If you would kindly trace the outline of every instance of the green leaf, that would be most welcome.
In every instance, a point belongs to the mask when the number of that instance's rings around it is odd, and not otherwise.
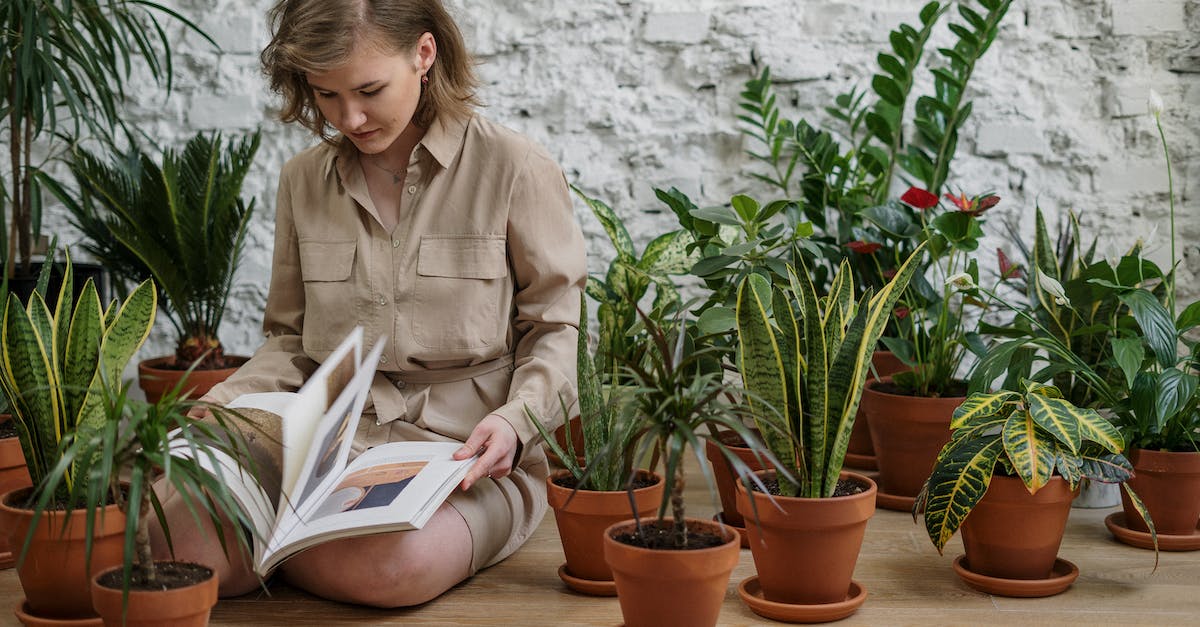
[[[1156,411],[1158,418],[1159,425],[1165,427],[1182,410],[1190,406],[1192,400],[1196,393],[1198,380],[1195,375],[1185,373],[1175,368],[1169,368],[1162,371],[1158,377]]]
[[[1020,400],[1020,395],[1014,392],[1005,391],[993,394],[985,394],[981,393],[973,394],[954,410],[950,429],[955,430],[972,426],[1000,414],[1007,406]]]
[[[1033,421],[1057,440],[1067,446],[1071,453],[1078,453],[1082,442],[1082,435],[1080,424],[1089,410],[1080,409],[1063,398],[1055,398],[1038,393],[1031,388],[1030,393],[1025,396],[1028,406],[1028,412]]]
[[[877,57],[877,62],[880,68],[892,75],[895,80],[902,82],[907,82],[910,78],[908,71],[900,61],[894,56],[884,53],[880,53]]]
[[[734,210],[741,219],[741,223],[749,223],[753,222],[759,211],[759,205],[756,200],[748,196],[742,195],[735,195],[731,200],[731,204]]]
[[[691,269],[691,273],[700,277],[707,277],[739,261],[739,258],[725,255],[718,255],[711,257],[706,257],[697,262]]]
[[[987,491],[996,462],[1003,451],[1003,442],[998,438],[977,437],[964,439],[947,445],[939,455],[939,460],[926,483],[925,513],[924,520],[927,533],[940,554],[947,543]]]
[[[1135,378],[1140,370],[1145,356],[1143,341],[1139,338],[1129,338],[1111,337],[1110,343],[1112,347],[1114,358],[1125,377],[1126,383],[1131,388]]]
[[[872,80],[872,88],[883,100],[897,107],[904,105],[904,95],[902,90],[898,84],[893,80],[883,75],[875,75]]]
[[[731,226],[741,226],[738,217],[728,207],[720,206],[694,209],[690,213],[693,217],[715,223]]]
[[[1134,468],[1123,455],[1112,453],[1097,455],[1081,455],[1081,474],[1089,479],[1103,483],[1123,483],[1134,475]]]
[[[1179,333],[1185,333],[1200,324],[1200,300],[1187,306],[1177,319],[1176,323],[1176,327]]]
[[[724,334],[737,328],[736,310],[727,307],[715,306],[703,312],[697,319],[697,327],[702,335]]]
[[[1144,337],[1162,368],[1172,367],[1177,360],[1176,333],[1173,318],[1152,294],[1143,288],[1120,294],[1119,299],[1129,307],[1131,313],[1141,329]]]
[[[1041,424],[1036,422],[1031,412],[1015,411],[1004,424],[1002,434],[1005,453],[1014,470],[1024,483],[1031,494],[1037,492],[1050,480],[1057,460],[1054,440],[1043,437],[1038,428]],[[1041,398],[1034,395],[1028,395],[1033,398]]]
[[[591,210],[607,234],[619,259],[630,264],[635,263],[635,249],[631,238],[622,221],[610,207],[602,201],[587,196],[579,188],[572,186],[572,190],[579,196]]]

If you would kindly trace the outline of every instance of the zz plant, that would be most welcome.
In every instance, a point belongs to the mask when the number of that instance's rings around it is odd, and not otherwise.
[[[1153,523],[1140,498],[1124,482],[1132,476],[1133,468],[1122,453],[1126,444],[1120,432],[1094,410],[1079,408],[1064,398],[1058,388],[1025,380],[1022,392],[1006,391],[973,394],[954,412],[951,440],[938,455],[931,474],[914,504],[914,516],[923,511],[926,531],[939,553],[986,493],[994,474],[1019,477],[1031,494],[1045,486],[1056,473],[1074,489],[1083,478],[1104,483],[1120,483],[1153,532]]]
[[[789,270],[789,286],[773,288],[762,275],[752,274],[739,285],[737,311],[738,337],[741,346],[740,369],[755,421],[769,450],[795,480],[779,477],[781,495],[819,498],[834,495],[876,342],[884,329],[897,299],[918,267],[913,256],[906,261],[888,284],[876,294],[869,292],[854,302],[854,277],[848,262],[843,262],[828,297],[820,299],[806,269]]]

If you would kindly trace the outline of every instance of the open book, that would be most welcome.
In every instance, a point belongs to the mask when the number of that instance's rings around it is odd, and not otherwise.
[[[393,442],[372,448],[348,463],[352,442],[384,342],[380,340],[363,359],[363,331],[357,327],[310,377],[299,391],[244,394],[226,405],[255,425],[241,428],[254,461],[251,472],[220,451],[213,451],[221,468],[216,470],[207,456],[201,454],[199,462],[224,480],[256,529],[252,539],[255,571],[264,576],[290,556],[322,542],[351,536],[421,528],[464,477],[476,458],[454,461],[451,455],[462,445],[451,442]],[[173,454],[194,457],[186,445],[177,445]]]

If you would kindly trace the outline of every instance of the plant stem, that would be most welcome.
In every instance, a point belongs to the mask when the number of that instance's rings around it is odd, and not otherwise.
[[[1176,273],[1176,247],[1175,209],[1173,189],[1173,177],[1171,161],[1166,138],[1159,114],[1155,113],[1155,123],[1159,133],[1167,168],[1168,182],[1168,196],[1170,212],[1170,235],[1171,269],[1169,275],[1168,298],[1168,306],[1170,314],[1174,319],[1176,313],[1176,291],[1175,287],[1177,282]]]

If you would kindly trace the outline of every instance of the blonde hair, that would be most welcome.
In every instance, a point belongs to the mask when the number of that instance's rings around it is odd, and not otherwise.
[[[325,140],[332,141],[327,121],[318,108],[306,77],[307,72],[325,72],[345,64],[358,43],[368,41],[383,46],[391,53],[413,52],[421,36],[427,32],[433,35],[437,48],[436,59],[427,72],[428,82],[423,88],[413,120],[419,126],[428,128],[437,116],[468,117],[480,103],[475,94],[478,81],[474,71],[474,61],[467,49],[457,25],[439,0],[279,0],[268,14],[273,37],[261,54],[261,63],[272,90],[281,95],[284,101],[279,117],[285,123],[298,122]]]

